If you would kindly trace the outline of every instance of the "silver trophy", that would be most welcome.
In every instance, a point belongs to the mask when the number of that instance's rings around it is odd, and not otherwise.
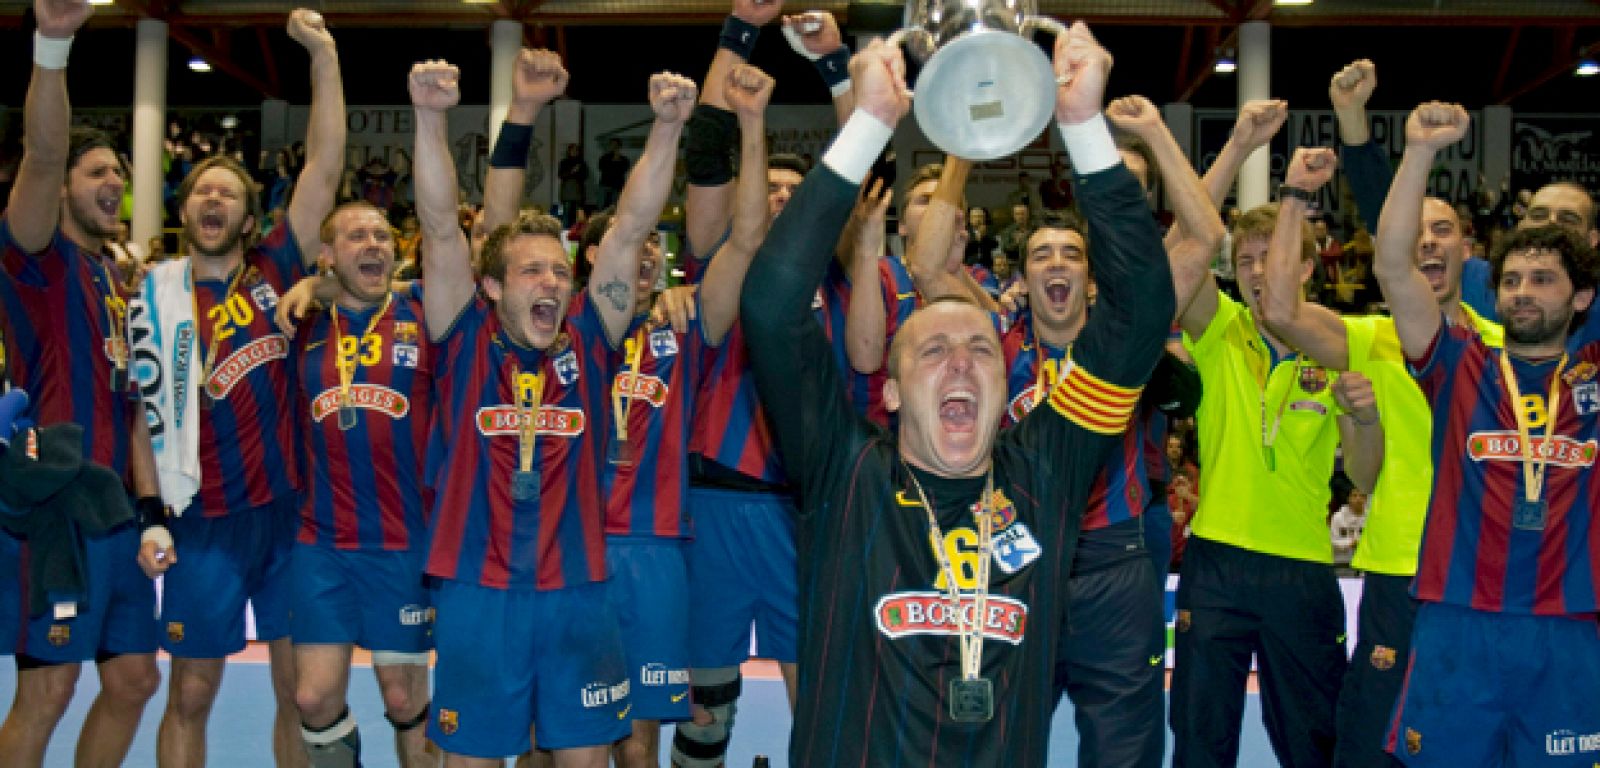
[[[1066,27],[1051,18],[1038,15],[1036,0],[907,0],[902,28],[891,36],[889,43],[902,46],[908,56],[923,65],[915,84],[913,106],[918,124],[929,140],[949,154],[976,162],[1012,155],[1040,135],[1053,115],[1057,82],[1049,57],[1030,37],[1040,29],[1064,36]]]

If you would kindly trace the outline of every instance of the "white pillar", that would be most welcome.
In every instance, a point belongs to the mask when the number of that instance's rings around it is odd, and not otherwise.
[[[131,242],[142,244],[161,233],[164,203],[162,161],[166,119],[167,24],[162,20],[143,18],[138,21],[136,31],[135,72],[132,143],[133,209],[130,230]]]
[[[1241,24],[1239,36],[1239,55],[1237,61],[1238,104],[1241,108],[1247,101],[1271,98],[1270,71],[1271,64],[1270,23],[1263,21],[1252,21]],[[1271,164],[1270,144],[1257,150],[1246,160],[1239,175],[1237,198],[1242,211],[1271,201],[1272,195],[1270,176]]]
[[[500,126],[508,111],[512,97],[512,82],[514,66],[521,47],[523,32],[521,23],[515,20],[501,19],[493,22],[491,30],[491,89],[487,131],[491,149],[496,141]]]

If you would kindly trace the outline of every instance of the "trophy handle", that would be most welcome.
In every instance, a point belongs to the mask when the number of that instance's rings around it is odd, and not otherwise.
[[[1034,16],[1026,19],[1019,25],[1019,33],[1025,37],[1032,39],[1033,35],[1042,30],[1059,38],[1065,36],[1068,32],[1068,27],[1056,19],[1046,16]],[[1068,85],[1068,78],[1063,76],[1057,78],[1057,85]]]
[[[889,46],[902,49],[902,54],[906,53],[905,48],[908,44],[919,50],[925,51],[928,56],[936,49],[934,38],[928,31],[912,27],[904,27],[892,33],[885,41]],[[914,98],[914,92],[908,89],[907,96]]]

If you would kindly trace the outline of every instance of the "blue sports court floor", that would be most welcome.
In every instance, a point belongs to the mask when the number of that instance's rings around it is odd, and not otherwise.
[[[213,715],[209,736],[209,765],[233,768],[272,768],[268,726],[272,713],[272,699],[267,666],[263,663],[237,661],[229,664]],[[756,754],[770,755],[773,767],[788,765],[785,759],[789,714],[780,680],[755,678],[746,681],[728,763],[729,768],[746,768]],[[353,670],[349,704],[363,731],[363,763],[370,767],[395,765],[391,732],[382,717],[382,706],[375,680],[368,668]],[[56,732],[45,763],[48,768],[70,768],[76,735],[98,688],[97,675],[86,667],[73,702]],[[166,698],[165,677],[167,662],[161,661],[164,684],[147,709],[126,765],[130,768],[155,768],[156,727]],[[1260,719],[1259,694],[1249,694],[1239,763],[1243,766],[1267,766],[1275,763]],[[1069,704],[1064,703],[1055,716],[1050,765],[1075,766],[1076,738]],[[0,661],[0,705],[9,708],[15,689],[15,668],[9,657]]]

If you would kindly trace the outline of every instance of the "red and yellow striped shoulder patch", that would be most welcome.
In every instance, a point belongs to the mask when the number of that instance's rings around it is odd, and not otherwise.
[[[1068,371],[1058,382],[1049,399],[1051,407],[1070,421],[1093,432],[1108,435],[1120,434],[1127,428],[1139,399],[1142,388],[1121,386],[1102,380],[1074,363],[1069,365]]]

